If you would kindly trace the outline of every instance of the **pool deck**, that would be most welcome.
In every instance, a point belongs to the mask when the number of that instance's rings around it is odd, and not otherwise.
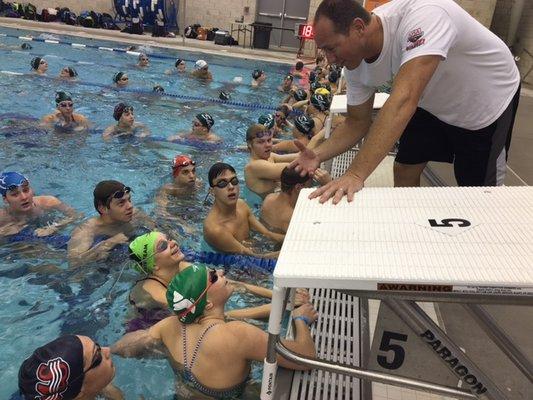
[[[62,23],[52,22],[47,23],[36,21],[12,18],[0,17],[0,27],[28,30],[35,30],[41,32],[59,35],[69,35],[82,38],[112,41],[123,43],[158,47],[170,49],[192,51],[238,58],[283,63],[290,65],[294,64],[296,59],[295,51],[251,49],[250,47],[217,45],[212,41],[202,41],[194,39],[183,38],[179,35],[174,38],[158,37],[153,37],[149,34],[139,35],[135,35],[121,32],[117,30],[94,29],[67,25]]]

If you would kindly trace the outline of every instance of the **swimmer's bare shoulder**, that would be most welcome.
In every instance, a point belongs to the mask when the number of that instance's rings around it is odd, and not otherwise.
[[[46,209],[53,208],[63,203],[57,198],[53,196],[49,195],[44,195],[42,196],[38,196],[34,197],[34,201],[37,206],[41,208]]]

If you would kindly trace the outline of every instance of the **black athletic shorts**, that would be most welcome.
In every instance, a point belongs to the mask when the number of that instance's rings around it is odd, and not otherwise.
[[[398,152],[395,161],[404,164],[418,164],[430,161],[453,163],[456,180],[459,186],[493,186],[502,185],[505,175],[507,157],[511,140],[513,126],[520,95],[520,86],[515,95],[506,109],[498,119],[490,125],[479,130],[469,130],[445,123],[424,109],[418,108],[406,128],[400,140]]]

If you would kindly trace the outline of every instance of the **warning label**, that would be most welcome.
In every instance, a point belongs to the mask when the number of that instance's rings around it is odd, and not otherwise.
[[[388,283],[377,283],[377,290],[384,291],[405,291],[428,292],[452,292],[454,287],[451,285],[444,285],[422,284],[410,284]]]
[[[519,287],[497,286],[468,286],[453,286],[453,292],[475,294],[507,295],[533,295],[533,287]]]

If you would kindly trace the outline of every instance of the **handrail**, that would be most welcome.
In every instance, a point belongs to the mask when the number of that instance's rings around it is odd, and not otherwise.
[[[467,391],[460,389],[436,384],[422,380],[418,380],[400,376],[396,376],[380,372],[367,370],[358,367],[345,365],[324,360],[313,359],[293,353],[288,349],[278,340],[275,346],[277,352],[287,360],[312,368],[315,368],[334,373],[337,373],[358,378],[365,379],[392,385],[400,386],[446,396],[450,396],[462,399],[478,399],[475,395]]]

